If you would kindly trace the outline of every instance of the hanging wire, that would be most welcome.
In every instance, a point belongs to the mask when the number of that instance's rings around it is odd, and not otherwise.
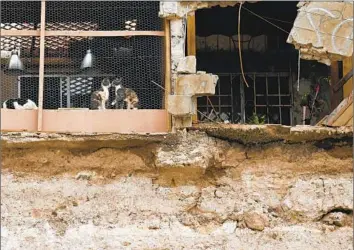
[[[253,15],[265,21],[275,27],[284,32],[288,34],[290,34],[290,32],[284,29],[266,19],[270,19],[281,22],[287,22],[282,20],[267,17],[263,17],[246,8],[247,7],[241,7],[246,10]],[[313,31],[313,29],[302,27],[298,27],[294,25],[292,29],[300,29],[304,30]],[[313,15],[322,16],[320,17],[324,16],[317,13],[304,11],[303,10],[300,12],[307,13]],[[343,36],[333,35],[331,36],[341,38],[352,40],[354,40],[353,39]],[[328,33],[324,32],[318,30],[317,32],[322,34],[326,34]]]
[[[163,90],[165,91],[165,88],[163,87],[159,84],[152,80],[150,81],[159,87]]]
[[[249,12],[250,13],[265,21],[275,27],[284,32],[288,34],[290,34],[291,33],[287,31],[275,24],[269,21],[265,18],[257,14],[246,8],[242,6],[242,2],[240,5],[240,9],[243,8]],[[299,93],[300,77],[300,69],[301,53],[299,48],[298,65],[298,72],[297,90]],[[239,15],[239,20],[240,18],[240,13]],[[280,21],[282,20],[278,20],[276,21]],[[240,34],[240,31],[239,32]],[[242,66],[241,67],[242,69]]]
[[[278,19],[265,16],[263,16],[263,18],[276,21],[279,22],[290,24],[293,24],[293,22],[289,21],[282,20]]]
[[[243,67],[242,56],[241,41],[240,28],[241,16],[241,12],[242,4],[244,3],[240,3],[238,17],[238,41],[239,55],[241,71],[243,79],[243,80],[247,87],[249,87],[248,83],[245,77]]]
[[[301,55],[301,51],[299,47],[298,53],[299,51],[298,62],[298,75],[297,79],[298,77],[297,81],[298,79],[297,86],[297,90],[299,93],[300,78],[300,67]]]
[[[244,8],[246,10],[250,13],[265,21],[275,27],[284,32],[288,34],[290,34],[290,32],[285,30],[286,29],[284,29],[273,23],[269,21],[263,17],[259,15],[244,7],[242,7],[242,2],[240,5],[240,8]]]

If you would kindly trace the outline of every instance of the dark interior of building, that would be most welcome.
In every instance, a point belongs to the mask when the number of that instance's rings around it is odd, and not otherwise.
[[[79,108],[87,108],[90,101],[90,96],[93,91],[98,89],[103,78],[108,77],[112,80],[122,76],[124,85],[135,90],[139,96],[141,109],[161,109],[164,94],[164,90],[152,82],[164,86],[164,40],[162,36],[105,37],[81,37],[59,36],[55,37],[47,36],[45,48],[45,69],[44,108],[51,109],[74,107]],[[73,30],[96,31],[104,30],[113,31],[126,29],[126,22],[136,20],[136,30],[153,31],[163,31],[163,20],[157,16],[159,9],[159,1],[130,1],[126,2],[108,1],[47,1],[46,6],[46,30],[57,30],[66,31]],[[3,37],[0,50],[11,51],[16,48],[20,48],[21,56],[26,68],[19,81],[21,97],[37,100],[38,95],[39,49],[39,37]],[[35,30],[40,27],[40,1],[7,1],[2,3],[1,13],[3,29]],[[80,66],[89,49],[94,57],[93,66],[90,70],[81,71]],[[111,97],[115,89],[111,88]],[[15,82],[13,86],[19,84]]]
[[[297,2],[289,1],[274,2],[262,1],[254,3],[245,3],[241,10],[240,34],[249,36],[241,39],[243,69],[249,87],[242,83],[240,59],[238,48],[238,19],[239,5],[232,7],[213,7],[209,9],[196,10],[196,34],[199,39],[206,39],[201,43],[197,43],[197,70],[219,74],[220,80],[216,92],[216,96],[198,98],[198,108],[205,115],[221,120],[215,113],[209,116],[213,108],[219,114],[227,115],[229,121],[235,123],[248,121],[255,113],[264,118],[266,123],[281,123],[287,125],[291,125],[291,117],[293,85],[291,75],[297,74],[298,52],[292,44],[285,43],[297,14]],[[316,72],[321,75],[329,75],[329,69],[326,65],[311,61],[301,60],[301,77],[310,78],[310,73]],[[199,48],[200,44],[207,43],[207,39],[214,35],[228,37],[230,46],[220,48],[220,37],[214,44],[214,48]],[[255,39],[261,35],[265,35],[263,51],[256,51],[250,48]]]

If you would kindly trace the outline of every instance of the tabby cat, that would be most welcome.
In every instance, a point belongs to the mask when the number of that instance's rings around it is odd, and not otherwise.
[[[115,89],[115,98],[113,102],[110,104],[113,106],[117,104],[119,109],[123,109],[124,107],[124,102],[126,103],[127,109],[134,109],[134,110],[138,109],[139,105],[139,99],[135,91],[130,88],[127,88],[123,86],[122,82],[122,78],[116,78],[116,79],[112,81],[112,85]]]

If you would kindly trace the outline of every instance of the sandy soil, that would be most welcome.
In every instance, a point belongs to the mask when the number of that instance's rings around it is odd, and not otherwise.
[[[106,140],[96,136],[88,137],[34,137],[30,140],[20,140],[9,137],[2,142],[1,211],[1,249],[308,249],[352,249],[353,184],[352,177],[352,144],[345,137],[300,143],[282,141],[253,144],[242,144],[228,140],[217,139],[202,132],[191,132],[173,135],[112,137]]]

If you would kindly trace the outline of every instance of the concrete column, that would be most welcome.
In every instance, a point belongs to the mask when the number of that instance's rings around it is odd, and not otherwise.
[[[186,23],[184,19],[178,18],[180,19],[173,19],[170,21],[171,35],[171,85],[172,93],[175,94],[175,90],[177,82],[178,74],[177,69],[179,61],[185,57],[185,51],[186,29]],[[185,117],[172,116],[172,131],[179,128],[191,126],[192,124],[192,117],[187,116]]]

